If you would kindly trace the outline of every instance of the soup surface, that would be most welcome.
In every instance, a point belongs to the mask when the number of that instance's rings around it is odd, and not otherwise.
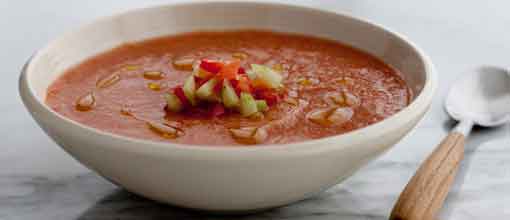
[[[228,32],[196,32],[126,44],[89,59],[67,71],[48,88],[46,104],[65,117],[97,129],[130,137],[187,144],[212,145],[231,145],[285,143],[302,141],[341,134],[378,122],[407,106],[413,95],[397,70],[368,54],[337,42],[306,36],[260,31],[247,30]],[[249,71],[254,67],[249,64],[258,64],[269,67],[281,76],[281,85],[274,90],[277,94],[274,99],[260,98],[269,106],[256,114],[248,116],[221,106],[208,104],[178,111],[169,111],[168,93],[181,85],[195,72],[200,60],[239,61],[243,71]]]

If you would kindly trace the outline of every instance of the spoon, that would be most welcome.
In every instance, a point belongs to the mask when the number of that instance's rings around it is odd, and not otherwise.
[[[445,103],[446,110],[451,117],[459,122],[455,128],[448,134],[419,168],[401,194],[391,213],[390,220],[424,220],[435,219],[449,191],[464,155],[464,141],[469,135],[473,126],[493,127],[502,125],[510,121],[510,72],[502,68],[490,66],[483,66],[465,74],[459,81],[454,84],[450,90]]]

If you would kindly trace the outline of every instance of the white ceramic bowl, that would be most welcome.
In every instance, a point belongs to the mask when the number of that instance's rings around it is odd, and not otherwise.
[[[392,146],[408,133],[423,116],[431,103],[436,84],[432,65],[427,57],[411,42],[400,35],[378,25],[346,15],[295,6],[269,3],[237,2],[205,2],[170,5],[135,10],[98,20],[56,39],[35,54],[25,67],[20,79],[20,91],[23,101],[35,120],[52,139],[77,160],[106,178],[132,192],[159,201],[184,207],[215,211],[242,211],[263,209],[284,205],[310,196],[339,183],[357,170]],[[416,95],[412,103],[402,111],[376,124],[345,134],[311,141],[281,145],[248,147],[227,147],[189,146],[136,139],[103,132],[72,121],[59,115],[44,104],[47,88],[63,71],[85,59],[120,44],[160,36],[200,30],[222,30],[248,28],[268,29],[283,32],[292,32],[329,38],[343,42],[373,54],[404,73],[404,77]]]

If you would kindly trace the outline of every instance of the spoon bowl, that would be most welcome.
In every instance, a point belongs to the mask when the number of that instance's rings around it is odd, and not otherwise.
[[[478,125],[489,127],[498,126],[510,121],[510,73],[507,69],[491,66],[484,66],[476,69],[465,75],[456,83],[451,88],[446,100],[445,105],[447,111],[451,117],[459,121],[469,120]]]

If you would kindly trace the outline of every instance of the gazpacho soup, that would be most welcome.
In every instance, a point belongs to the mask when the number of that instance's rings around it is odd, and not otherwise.
[[[313,37],[264,31],[245,30],[224,32],[195,32],[125,44],[89,59],[69,69],[48,88],[46,102],[49,107],[63,116],[80,123],[100,130],[129,137],[194,145],[236,145],[289,143],[337,135],[370,125],[394,114],[408,105],[412,97],[411,92],[398,71],[371,55],[338,42]]]

